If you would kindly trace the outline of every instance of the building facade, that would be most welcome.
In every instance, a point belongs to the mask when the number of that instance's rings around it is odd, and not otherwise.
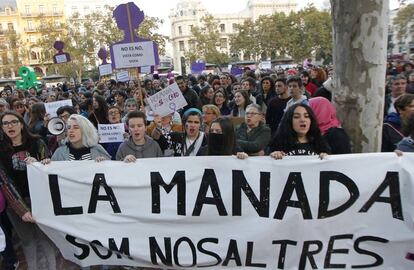
[[[400,40],[398,37],[398,32],[396,28],[393,24],[394,19],[398,13],[399,9],[394,9],[390,11],[389,21],[388,38],[388,50],[387,54],[389,59],[396,59],[405,60],[414,59],[414,21],[412,21],[408,24],[406,28],[407,30],[404,36]]]
[[[249,0],[246,6],[243,10],[239,11],[235,7],[235,12],[230,14],[217,14],[208,12],[200,0],[182,0],[177,3],[176,9],[171,10],[169,17],[171,22],[171,37],[170,41],[172,46],[172,50],[175,72],[184,73],[188,68],[188,64],[185,58],[185,52],[195,45],[193,39],[191,32],[192,27],[201,27],[201,18],[210,13],[216,20],[219,26],[220,40],[218,41],[220,50],[228,54],[230,53],[230,45],[229,41],[232,34],[236,33],[238,24],[242,24],[247,19],[251,19],[255,20],[263,15],[270,15],[276,12],[280,12],[289,13],[296,10],[298,4],[293,0]]]

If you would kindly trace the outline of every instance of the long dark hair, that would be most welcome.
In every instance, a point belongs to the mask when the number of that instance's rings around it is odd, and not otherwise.
[[[266,81],[266,80],[270,82],[270,88],[269,93],[273,92],[276,93],[275,84],[274,80],[271,77],[267,76],[265,78],[264,76],[261,80],[260,84],[262,87],[263,82]]]
[[[293,128],[293,124],[292,123],[295,109],[299,107],[303,107],[307,112],[311,121],[309,130],[306,136],[309,142],[315,149],[318,153],[325,149],[323,139],[315,116],[312,110],[309,106],[304,104],[299,103],[290,106],[283,116],[279,126],[273,139],[271,144],[273,145],[277,144],[287,148],[291,148],[295,146],[298,142],[298,137],[296,132]]]
[[[244,108],[242,109],[246,110],[247,106],[251,103],[250,99],[249,92],[245,90],[237,90],[234,94],[235,97],[236,93],[240,93],[243,97],[245,99]],[[233,116],[238,116],[238,104],[237,106],[234,102],[233,112]]]
[[[414,113],[411,113],[407,120],[403,122],[403,127],[402,131],[405,136],[410,136],[413,140],[414,138]]]
[[[94,97],[96,101],[99,105],[97,109],[94,108],[94,113],[96,122],[92,121],[96,128],[97,124],[108,124],[109,122],[107,118],[108,106],[103,96],[98,95]]]
[[[14,111],[7,111],[0,115],[0,125],[1,125],[3,118],[7,115],[11,115],[16,117],[19,121],[23,128],[21,132],[22,136],[22,141],[23,145],[29,145],[32,150],[36,149],[37,143],[37,142],[40,138],[41,137],[30,132],[29,126],[26,124],[22,116]],[[4,131],[3,134],[3,141],[0,145],[0,150],[9,153],[13,151],[13,145],[11,140]]]
[[[30,130],[33,130],[37,122],[42,121],[46,113],[44,103],[36,103],[34,104],[33,104],[30,111],[30,115],[29,126]]]
[[[208,149],[208,155],[214,154],[215,155],[230,155],[235,154],[236,144],[236,137],[233,124],[230,119],[231,118],[225,117],[218,117],[218,118],[212,121],[210,127],[210,129],[212,124],[217,123],[219,124],[222,130],[223,141],[223,143],[219,148],[221,149],[215,149],[213,148],[218,146],[212,144],[210,139],[209,138]],[[210,133],[209,136],[214,136],[214,134]]]

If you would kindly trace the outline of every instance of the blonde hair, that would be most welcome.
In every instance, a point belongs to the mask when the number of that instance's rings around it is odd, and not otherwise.
[[[98,144],[99,140],[98,132],[94,126],[88,119],[81,115],[77,114],[73,114],[69,117],[68,121],[73,120],[71,121],[76,121],[80,128],[82,137],[82,146],[90,148],[95,146]]]
[[[214,114],[218,117],[222,116],[221,115],[220,109],[215,105],[211,104],[207,104],[202,107],[202,111],[206,110],[210,110],[213,111]]]

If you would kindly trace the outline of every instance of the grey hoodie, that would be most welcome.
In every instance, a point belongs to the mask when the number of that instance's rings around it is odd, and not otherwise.
[[[137,159],[142,158],[164,157],[163,156],[163,154],[157,142],[155,141],[150,137],[146,135],[145,136],[145,144],[143,145],[136,145],[133,141],[131,137],[130,137],[128,141],[125,141],[120,145],[116,154],[116,160],[124,160],[124,158],[128,155],[132,155],[136,157]]]

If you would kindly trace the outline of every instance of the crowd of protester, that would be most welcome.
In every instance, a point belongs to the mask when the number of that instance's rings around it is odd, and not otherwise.
[[[276,159],[297,155],[315,155],[322,159],[329,154],[342,154],[351,153],[351,142],[336,115],[335,108],[332,104],[332,69],[308,65],[306,69],[299,66],[294,69],[271,72],[255,72],[247,68],[240,77],[229,74],[176,76],[174,80],[166,81],[154,74],[142,81],[134,80],[124,83],[113,80],[87,81],[81,85],[65,83],[50,87],[45,86],[38,92],[34,89],[24,90],[5,87],[0,93],[0,182],[2,193],[7,200],[8,209],[1,212],[1,224],[7,240],[6,250],[2,253],[4,269],[14,269],[18,262],[11,241],[11,228],[13,227],[20,239],[29,269],[56,269],[55,255],[57,251],[53,244],[38,228],[30,210],[30,201],[26,165],[38,161],[46,165],[54,161],[93,160],[99,162],[110,159],[131,163],[143,158],[157,158],[178,156],[233,155],[240,159],[266,155]],[[388,80],[384,112],[383,151],[414,151],[414,85],[414,75],[407,67],[399,71],[391,66],[387,71]],[[152,112],[147,99],[173,82],[177,83],[187,103],[185,107],[163,117]],[[46,112],[44,103],[71,99],[73,106],[62,106],[57,111],[57,115],[66,125],[65,131],[61,134],[51,134],[48,125],[52,118]],[[124,142],[99,143],[98,124],[121,124],[125,124]],[[47,256],[38,256],[38,252],[46,252]]]

